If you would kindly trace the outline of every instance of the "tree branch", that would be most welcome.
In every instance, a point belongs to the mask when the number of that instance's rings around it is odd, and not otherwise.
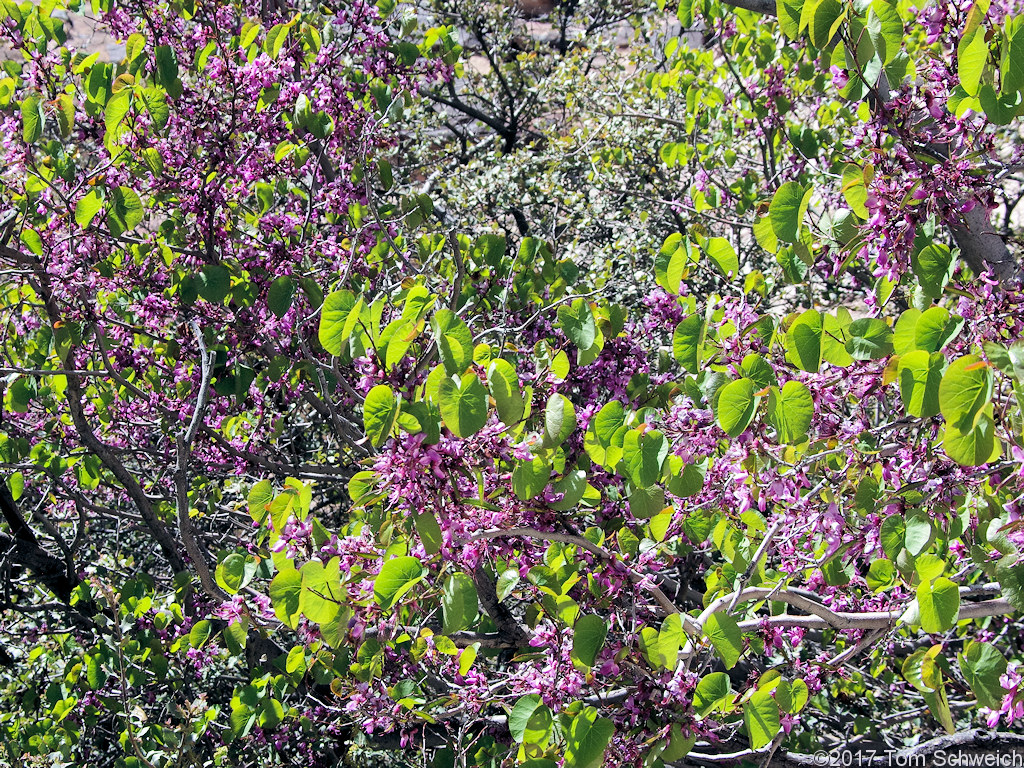
[[[205,551],[199,544],[191,517],[188,496],[189,487],[188,466],[192,444],[203,421],[203,412],[208,401],[214,352],[208,353],[201,330],[194,319],[190,325],[200,352],[202,369],[200,386],[196,401],[196,405],[189,426],[176,437],[177,458],[174,480],[176,495],[177,517],[179,532],[186,551],[193,563],[203,589],[210,597],[224,602],[229,599],[212,578]]]

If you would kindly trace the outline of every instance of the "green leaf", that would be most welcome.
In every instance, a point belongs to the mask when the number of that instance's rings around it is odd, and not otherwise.
[[[98,690],[102,688],[109,677],[102,666],[102,662],[100,658],[97,654],[91,654],[86,657],[86,680],[91,690]],[[209,622],[204,620],[198,623],[193,627],[193,631],[201,624],[205,623],[207,635],[209,632]]]
[[[992,644],[984,642],[967,641],[964,652],[956,655],[964,678],[976,696],[979,705],[998,710],[1006,693],[1000,682],[1000,678],[1005,674],[1007,667],[1006,659],[1000,650]]]
[[[912,270],[926,296],[932,299],[936,299],[940,297],[946,284],[952,276],[954,261],[950,249],[945,244],[932,242],[912,254]]]
[[[559,501],[550,503],[551,508],[560,511],[567,511],[576,507],[583,498],[587,490],[587,474],[582,469],[565,473],[564,477],[553,484],[552,492],[564,494]]]
[[[521,391],[519,378],[514,367],[506,360],[498,358],[491,361],[488,366],[488,388],[491,396],[494,400],[499,418],[504,424],[511,426],[522,420],[525,410],[525,405]]]
[[[574,406],[565,396],[554,392],[548,399],[545,412],[544,447],[551,448],[559,445],[571,435],[576,428],[577,420]]]
[[[889,516],[884,520],[880,529],[879,537],[885,556],[891,560],[895,560],[904,547],[906,534],[906,524],[904,519],[901,515],[895,514]]]
[[[530,459],[517,460],[511,478],[513,491],[517,498],[526,501],[532,499],[541,493],[550,481],[551,473],[551,462],[543,456],[535,456]]]
[[[56,99],[58,127],[63,138],[68,138],[74,128],[75,116],[75,108],[74,101],[71,95],[66,93],[58,94]]]
[[[820,50],[826,48],[833,39],[836,22],[845,15],[846,5],[836,0],[822,0],[815,8],[812,22],[809,26],[810,37],[813,45]]]
[[[284,708],[281,702],[273,698],[263,699],[260,708],[258,722],[261,728],[265,728],[271,730],[281,723],[284,718]]]
[[[625,433],[622,446],[623,456],[622,460],[626,476],[634,486],[644,488],[654,485],[661,476],[661,470],[669,449],[668,441],[659,430],[642,431],[639,427]]]
[[[434,513],[428,509],[414,516],[414,522],[417,532],[424,547],[424,551],[428,555],[436,554],[440,549],[443,542],[443,535]]]
[[[248,567],[247,557],[239,553],[231,553],[217,566],[215,577],[219,586],[231,595],[237,594],[252,576],[255,570],[255,565]]]
[[[206,643],[212,633],[212,626],[210,621],[206,620],[201,620],[191,627],[189,634],[189,644],[192,648],[199,649]]]
[[[796,40],[800,35],[801,30],[800,25],[801,11],[801,7],[790,0],[776,0],[776,15],[779,21],[779,25],[784,35],[791,40]]]
[[[948,424],[961,432],[968,432],[977,424],[985,408],[990,403],[993,392],[994,380],[990,364],[976,355],[967,355],[956,360],[951,364],[943,375],[938,390],[939,407],[944,418]]]
[[[399,413],[399,407],[394,392],[388,385],[380,384],[373,387],[368,393],[364,403],[363,412],[364,430],[374,448],[380,448],[391,432]]]
[[[434,314],[431,323],[441,359],[446,371],[450,375],[462,375],[472,362],[474,345],[472,335],[467,325],[453,311],[446,309],[439,309]]]
[[[273,608],[278,619],[290,627],[295,628],[298,622],[302,580],[300,573],[294,567],[286,570],[280,570],[269,585],[269,594]]]
[[[268,505],[273,501],[274,495],[272,484],[269,480],[264,479],[253,485],[247,496],[247,502],[249,509],[250,516],[258,523],[262,524],[268,513]]]
[[[471,577],[467,573],[458,572],[448,576],[443,585],[441,601],[443,612],[443,633],[451,634],[472,626],[476,621],[479,614],[477,589]]]
[[[848,164],[843,168],[842,185],[842,193],[851,210],[862,219],[867,219],[869,214],[865,204],[868,196],[864,169],[854,164]]]
[[[615,467],[622,457],[622,448],[624,437],[628,430],[625,424],[625,412],[622,404],[616,400],[605,404],[601,409],[590,421],[584,440],[584,448],[591,460],[598,464],[607,468]]]
[[[398,599],[425,577],[426,570],[418,558],[411,556],[394,557],[384,563],[374,583],[374,596],[377,603],[384,609],[389,609],[393,607]]]
[[[112,191],[107,201],[108,214],[107,225],[112,234],[116,237],[132,230],[141,223],[144,217],[144,211],[142,202],[136,191],[124,186],[119,186]]]
[[[872,43],[883,65],[891,62],[902,49],[903,41],[904,25],[897,8],[884,0],[874,0],[869,10],[866,27]]]
[[[587,667],[592,667],[607,635],[607,625],[604,619],[596,615],[590,614],[581,617],[577,620],[573,628],[572,657]]]
[[[267,33],[264,43],[264,48],[272,59],[277,58],[290,30],[291,25],[280,24],[276,24]]]
[[[728,675],[723,672],[713,672],[703,677],[696,686],[693,698],[693,706],[699,717],[704,717],[713,710],[730,695],[731,688]]]
[[[104,142],[112,156],[117,154],[116,142],[125,129],[124,125],[125,119],[129,113],[131,106],[131,89],[124,89],[111,96],[104,106],[104,123],[105,131]]]
[[[820,367],[822,355],[822,341],[823,323],[822,316],[817,310],[807,310],[795,319],[786,335],[787,359],[801,369],[808,372],[816,373]]]
[[[750,425],[756,412],[760,399],[753,381],[747,378],[742,378],[730,383],[721,389],[718,398],[716,408],[716,416],[719,426],[731,437],[736,437],[743,433]]]
[[[999,342],[992,342],[986,341],[983,345],[984,352],[990,363],[1003,372],[1011,376],[1017,376],[1013,361],[1010,356],[1009,349]]]
[[[850,338],[850,330],[852,322],[847,311],[840,307],[836,314],[825,314],[822,318],[823,327],[821,339],[821,355],[823,360],[840,367],[845,367],[853,364],[854,359],[848,351],[846,345]]]
[[[932,352],[940,351],[954,338],[958,335],[964,325],[964,318],[952,315],[945,309],[941,307],[931,307],[920,316],[915,327],[915,344],[917,348]]]
[[[756,220],[753,225],[753,230],[756,242],[766,251],[773,254],[777,253],[779,249],[779,243],[772,227],[770,216],[764,215]]]
[[[250,707],[240,702],[236,705],[236,700],[231,701],[232,711],[230,717],[230,732],[233,738],[243,738],[248,735],[256,721],[257,713]]]
[[[663,622],[658,634],[658,643],[660,651],[667,657],[666,669],[674,670],[678,663],[678,657],[679,651],[686,639],[686,635],[683,627],[681,614],[676,613],[668,615]]]
[[[695,495],[703,489],[709,463],[708,459],[698,464],[687,464],[678,456],[669,456],[666,466],[665,479],[668,491],[678,497],[683,498]]]
[[[391,371],[402,361],[422,327],[419,323],[409,320],[398,318],[389,323],[382,333],[378,341],[378,355],[386,370]]]
[[[1000,70],[1002,91],[1005,94],[1020,91],[1024,86],[1024,28],[1017,27],[1006,43]]]
[[[737,622],[728,614],[724,612],[718,612],[708,617],[703,628],[703,632],[710,640],[717,653],[722,659],[727,669],[732,669],[738,661],[742,653],[743,647],[743,637]]]
[[[945,359],[941,352],[929,353],[923,350],[913,350],[900,357],[897,372],[897,376],[902,400],[907,413],[915,417],[928,418],[939,413],[940,409],[939,396],[939,388],[945,365]]]
[[[713,237],[708,239],[704,245],[704,250],[722,274],[730,278],[739,273],[739,261],[735,250],[731,244],[726,238],[718,237]]]
[[[773,367],[762,355],[751,353],[745,356],[741,364],[741,371],[744,376],[752,380],[759,390],[778,385],[778,380]]]
[[[295,288],[295,282],[289,275],[282,275],[275,279],[270,285],[268,291],[267,306],[276,317],[281,318],[287,313],[292,304]]]
[[[916,330],[918,321],[923,313],[915,308],[910,308],[903,312],[895,324],[893,337],[894,351],[897,355],[902,355],[917,348]]]
[[[531,731],[535,734],[540,731],[539,725],[544,722],[553,722],[550,710],[543,703],[540,696],[536,694],[529,694],[518,699],[508,714],[508,725],[510,733],[516,743],[524,743]]]
[[[487,421],[487,391],[474,373],[468,372],[461,377],[446,377],[441,380],[439,391],[441,417],[445,425],[452,433],[461,438],[469,437],[479,431]]]
[[[1008,92],[997,93],[991,83],[984,83],[981,87],[976,101],[980,103],[981,108],[990,122],[996,125],[1008,125],[1018,115],[1022,103],[1021,94],[1015,90]],[[965,102],[974,100],[965,100]]]
[[[568,339],[580,350],[588,350],[594,345],[597,334],[597,328],[594,316],[588,303],[583,298],[577,298],[569,305],[560,305],[557,311],[559,326],[563,331]]]
[[[802,383],[793,380],[786,382],[781,391],[772,386],[769,394],[767,418],[778,433],[778,438],[781,442],[792,443],[800,442],[806,435],[814,416],[814,400],[808,388]]]
[[[80,198],[75,207],[75,219],[79,226],[84,229],[88,227],[102,207],[103,200],[98,191],[94,189],[87,194]]]
[[[692,314],[677,325],[673,334],[673,353],[676,359],[689,373],[698,373],[702,362],[706,325],[702,316],[698,314]]]
[[[959,615],[960,605],[959,589],[955,583],[944,577],[940,577],[933,582],[924,582],[917,587],[917,597],[920,613],[921,626],[925,632],[934,633],[943,632],[950,629],[954,626]]]
[[[302,584],[299,607],[301,613],[314,623],[322,624],[330,622],[337,614],[340,608],[339,600],[342,594],[340,579],[340,558],[334,557],[326,565],[317,560],[310,560],[303,565],[300,571]]]
[[[596,708],[587,707],[573,719],[566,736],[566,748],[564,762],[566,768],[601,768],[604,761],[604,753],[614,733],[614,726],[611,720],[599,717]]]
[[[178,78],[178,62],[173,48],[168,45],[158,45],[155,50],[157,78],[171,96],[177,98],[182,95],[182,86]]]
[[[760,749],[771,743],[781,728],[780,710],[770,690],[761,689],[754,692],[750,698],[743,704],[743,715],[751,749]]]
[[[930,519],[927,513],[921,510],[913,510],[905,517],[904,540],[904,546],[914,558],[924,552],[931,543],[934,537],[934,530]]]
[[[678,294],[683,276],[690,261],[689,246],[688,241],[684,241],[680,233],[673,233],[664,242],[655,259],[655,270],[656,282],[667,291],[673,294]]]
[[[856,360],[873,360],[888,356],[893,350],[893,332],[883,320],[876,318],[861,318],[851,323],[847,330],[849,337],[845,345],[846,351]]]
[[[207,264],[202,269],[200,276],[200,283],[199,294],[210,303],[221,304],[229,293],[231,284],[231,277],[228,269],[218,264]]]
[[[985,37],[986,29],[978,29],[971,36],[961,39],[958,45],[957,62],[957,69],[961,87],[971,96],[978,96],[981,77],[988,59],[989,50]]]
[[[778,239],[784,242],[799,243],[803,220],[807,210],[813,189],[804,187],[796,182],[787,182],[777,190],[769,206],[769,215],[773,230]]]
[[[646,519],[658,514],[666,508],[664,490],[657,486],[641,487],[637,486],[630,489],[628,497],[630,513],[637,519]]]
[[[24,493],[25,483],[24,473],[17,471],[11,474],[7,480],[7,484],[14,501],[18,501]]]
[[[1000,584],[1002,595],[1018,611],[1024,611],[1024,564],[1018,563],[1018,556],[1016,552],[1006,555],[996,563],[996,576]]]
[[[497,581],[496,590],[497,596],[499,601],[503,601],[513,593],[521,580],[518,569],[510,568],[502,572],[499,576]]]
[[[23,140],[28,144],[32,144],[41,137],[45,121],[41,96],[33,94],[23,99],[20,104],[23,132]]]
[[[990,406],[982,412],[973,428],[962,431],[952,424],[947,423],[943,435],[943,450],[954,461],[964,466],[978,466],[997,459],[1002,446],[995,436],[995,426]]]
[[[350,290],[339,290],[328,295],[323,302],[318,336],[321,346],[331,355],[339,357],[357,325],[363,305],[362,297],[357,298]]]
[[[872,561],[866,579],[868,587],[874,592],[880,592],[894,583],[895,575],[895,567],[891,560],[884,559],[881,559]]]

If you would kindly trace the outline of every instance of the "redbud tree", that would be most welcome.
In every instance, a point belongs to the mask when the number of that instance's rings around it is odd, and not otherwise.
[[[0,755],[30,765],[169,766],[336,765],[339,761],[538,768],[806,762],[814,752],[858,744],[929,751],[958,730],[1012,729],[1024,712],[1016,613],[1024,608],[1024,308],[1013,235],[1023,176],[1024,32],[1015,7],[982,2],[685,0],[676,7],[574,2],[535,10],[450,3],[96,0],[90,5],[1,1],[0,460]],[[85,17],[120,43],[114,57],[69,34]]]

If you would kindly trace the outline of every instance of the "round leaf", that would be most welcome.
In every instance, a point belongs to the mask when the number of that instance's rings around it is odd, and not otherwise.
[[[387,609],[392,608],[398,599],[424,578],[426,571],[418,558],[411,556],[403,556],[390,559],[385,562],[374,583],[374,596],[376,601],[382,608]]]
[[[959,615],[960,603],[959,589],[956,584],[947,578],[941,577],[930,583],[926,582],[919,585],[917,589],[917,596],[920,613],[921,626],[925,632],[934,633],[946,631],[954,626]]]
[[[559,445],[567,439],[576,428],[577,420],[574,406],[565,396],[558,393],[553,393],[548,400],[545,411],[545,420],[544,441],[545,447],[554,447]]]
[[[883,320],[876,318],[861,318],[851,323],[848,329],[849,337],[845,344],[846,351],[856,360],[872,360],[881,358],[891,354],[893,350],[893,332]]]
[[[597,328],[594,316],[588,303],[583,298],[575,299],[570,305],[563,305],[558,308],[557,313],[559,324],[568,339],[580,350],[590,349],[594,345],[597,335]]]
[[[341,290],[330,293],[324,300],[320,321],[319,334],[319,340],[325,351],[334,356],[339,356],[355,329],[363,304],[361,297],[358,299],[351,291]]]
[[[516,424],[523,418],[525,407],[520,388],[519,378],[513,366],[506,360],[499,358],[491,361],[488,367],[488,388],[491,396],[495,402],[499,418],[504,424],[511,426]]]
[[[945,357],[939,352],[929,353],[923,350],[913,350],[900,357],[897,372],[897,376],[902,400],[907,413],[913,416],[927,418],[938,414],[940,409],[939,398],[939,388],[945,364]]]
[[[780,441],[790,443],[798,442],[805,436],[814,416],[814,401],[809,389],[802,383],[790,380],[782,387],[781,391],[774,387],[770,390],[767,414],[769,421],[776,429]]]
[[[472,362],[473,352],[473,337],[468,327],[453,311],[446,309],[439,309],[433,316],[431,324],[442,362],[448,375],[459,375],[465,372],[468,367]]]
[[[623,442],[623,463],[627,478],[637,487],[645,488],[653,485],[661,477],[661,469],[669,450],[668,441],[660,431],[656,430],[641,431],[640,428],[631,430],[625,434]]]
[[[769,206],[769,214],[773,230],[778,239],[785,242],[795,243],[799,241],[802,224],[809,202],[812,189],[806,189],[797,182],[787,182],[777,190]]]
[[[471,577],[465,573],[460,572],[449,575],[444,583],[441,601],[443,612],[443,633],[451,634],[470,627],[476,620],[478,616],[478,598],[476,586]]]
[[[465,438],[474,434],[483,427],[487,419],[487,391],[474,373],[468,373],[460,378],[448,377],[441,380],[439,388],[439,406],[442,420],[447,428],[458,437]]]
[[[614,733],[614,726],[610,719],[597,717],[597,711],[592,707],[586,707],[571,723],[566,739],[565,764],[566,768],[600,768],[604,761],[604,753]]]
[[[723,387],[719,395],[716,408],[716,418],[722,429],[731,437],[736,437],[746,430],[753,420],[760,398],[756,393],[756,386],[750,378],[741,378]]]
[[[581,617],[577,620],[573,628],[573,635],[572,656],[585,666],[592,667],[607,635],[607,623],[597,615],[588,614]]]
[[[808,310],[799,316],[792,325],[786,335],[787,358],[801,369],[810,372],[817,372],[821,363],[823,322],[821,314],[815,310]]]
[[[698,373],[700,369],[706,325],[703,317],[697,314],[693,314],[683,320],[677,325],[673,334],[673,353],[676,359],[689,373]]]
[[[975,426],[983,410],[992,398],[994,379],[990,364],[975,355],[967,355],[951,363],[942,378],[938,391],[939,406],[943,416],[948,423],[960,432],[968,432]]]
[[[380,384],[372,388],[367,395],[364,403],[363,416],[365,432],[374,447],[380,447],[391,432],[399,411],[398,405],[394,392],[388,385]]]

